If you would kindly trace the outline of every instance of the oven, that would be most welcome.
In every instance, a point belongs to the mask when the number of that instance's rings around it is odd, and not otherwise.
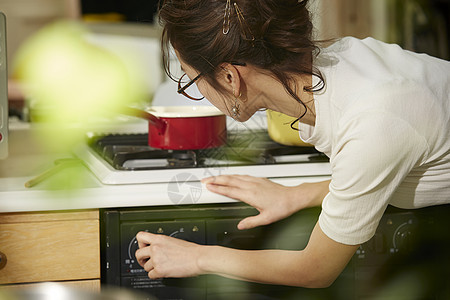
[[[245,217],[256,214],[255,209],[239,203],[218,204],[188,205],[131,208],[109,209],[102,210],[102,284],[116,286],[139,291],[143,299],[343,299],[450,299],[450,220],[450,206],[435,207],[416,210],[404,210],[388,207],[373,238],[359,248],[349,264],[331,287],[323,289],[310,289],[251,283],[226,278],[214,275],[204,275],[193,278],[149,280],[145,271],[138,265],[134,254],[138,247],[135,236],[138,231],[145,231],[172,236],[201,244],[226,246],[241,249],[276,249],[299,250],[305,247],[320,212],[320,208],[307,209],[277,223],[248,230],[241,231],[236,228],[238,221]]]

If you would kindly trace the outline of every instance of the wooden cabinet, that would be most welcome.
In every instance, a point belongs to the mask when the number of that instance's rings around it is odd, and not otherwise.
[[[29,213],[16,213],[0,214],[0,253],[2,259],[0,263],[0,283],[5,287],[14,288],[14,284],[33,283],[51,281],[64,282],[69,285],[78,285],[93,290],[100,290],[100,251],[99,218],[98,210],[89,210],[87,211]]]

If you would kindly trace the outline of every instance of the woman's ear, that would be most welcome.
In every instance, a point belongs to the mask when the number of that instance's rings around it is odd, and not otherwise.
[[[219,72],[218,79],[221,84],[231,93],[234,94],[235,97],[239,97],[241,93],[241,77],[238,69],[233,65],[228,63],[224,63],[220,65],[222,71]]]

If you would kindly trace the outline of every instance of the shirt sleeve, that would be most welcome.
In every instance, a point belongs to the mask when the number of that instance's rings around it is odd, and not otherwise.
[[[425,139],[415,131],[409,123],[385,111],[370,111],[360,113],[339,125],[330,158],[332,170],[332,179],[330,185],[330,191],[323,201],[319,224],[323,232],[332,239],[343,244],[355,245],[363,243],[370,239],[374,234],[380,220],[393,194],[400,183],[415,165],[420,164],[426,155],[428,147]]]

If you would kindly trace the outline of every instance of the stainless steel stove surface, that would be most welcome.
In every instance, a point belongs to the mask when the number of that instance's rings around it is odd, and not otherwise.
[[[91,135],[86,145],[77,150],[76,154],[82,159],[99,179],[103,184],[125,184],[144,183],[167,182],[182,170],[188,171],[197,179],[202,177],[226,174],[244,174],[256,176],[275,177],[321,176],[330,174],[330,169],[327,157],[312,147],[285,146],[272,141],[265,130],[248,130],[244,131],[229,131],[226,143],[223,147],[195,150],[167,150],[151,148],[147,143],[147,134],[113,134]]]

